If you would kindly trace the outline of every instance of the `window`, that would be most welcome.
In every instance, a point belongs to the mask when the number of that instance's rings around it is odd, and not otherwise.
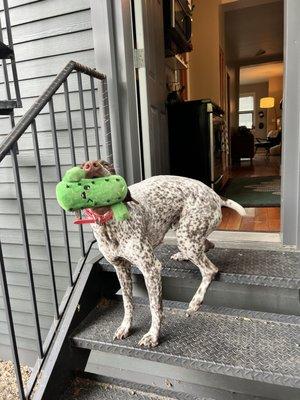
[[[251,130],[254,124],[254,96],[252,95],[241,95],[239,99],[239,126],[245,126]]]

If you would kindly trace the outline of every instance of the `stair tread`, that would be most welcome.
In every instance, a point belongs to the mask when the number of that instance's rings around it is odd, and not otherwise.
[[[123,306],[121,301],[112,300],[103,304],[99,304],[82,323],[73,334],[71,339],[74,346],[96,350],[110,352],[197,370],[292,387],[300,387],[300,374],[296,367],[296,356],[299,351],[300,317],[272,314],[252,311],[238,310],[220,307],[203,306],[200,311],[187,319],[185,312],[187,305],[183,303],[165,301],[164,318],[161,336],[161,343],[156,348],[150,349],[141,348],[136,344],[149,326],[150,314],[148,305],[142,300],[136,300],[135,305],[133,334],[123,341],[116,341],[112,340],[114,332],[121,322],[123,315]]]
[[[181,400],[214,400],[212,399],[205,399],[197,396],[181,393],[176,393],[159,388],[146,385],[138,384],[116,379],[106,378],[101,377],[100,379],[95,380],[79,377],[78,377],[73,380],[59,400],[69,400],[73,399],[88,400],[125,400],[130,399],[141,400],[145,400],[149,399],[154,400],[183,399]]]
[[[216,248],[209,251],[207,254],[210,259],[219,269],[220,273],[216,280],[227,283],[246,284],[273,287],[296,289],[300,289],[300,253],[289,251],[284,252],[280,251],[243,249],[221,248]],[[195,278],[200,279],[201,275],[198,268],[192,263],[188,261],[177,261],[170,259],[171,255],[177,252],[177,246],[171,245],[161,245],[155,250],[157,257],[163,262],[162,275],[177,278]],[[114,271],[114,269],[103,257],[99,262],[103,269],[107,271]],[[133,266],[133,273],[140,273],[139,269]]]
[[[1,40],[0,42],[0,59],[4,59],[8,58],[14,53],[12,49],[4,43]]]

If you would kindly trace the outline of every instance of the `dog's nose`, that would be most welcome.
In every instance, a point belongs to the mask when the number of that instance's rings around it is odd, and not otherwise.
[[[84,164],[83,168],[88,171],[90,171],[92,167],[92,164],[88,162]]]

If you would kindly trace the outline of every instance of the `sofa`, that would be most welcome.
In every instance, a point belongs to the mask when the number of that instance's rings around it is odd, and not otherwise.
[[[254,136],[248,128],[242,126],[232,135],[231,142],[231,154],[233,163],[239,163],[241,158],[248,158],[252,160],[254,156],[255,152],[254,140]]]

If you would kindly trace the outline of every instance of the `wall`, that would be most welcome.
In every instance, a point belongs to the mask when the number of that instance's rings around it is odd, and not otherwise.
[[[257,137],[265,138],[267,134],[267,124],[268,114],[267,110],[260,109],[259,105],[260,101],[260,98],[268,96],[268,82],[255,83],[257,84],[240,85],[240,94],[247,94],[254,93],[254,121],[255,128],[254,132]],[[260,118],[258,114],[260,111],[264,111],[264,117]],[[259,123],[261,122],[265,124],[263,129],[259,129]]]
[[[74,0],[70,1],[52,0],[40,1],[26,0],[18,1],[14,0],[9,2],[12,28],[23,107],[15,112],[17,122],[51,82],[56,74],[72,59],[92,67],[95,65],[89,0]],[[18,342],[21,349],[21,360],[30,360],[36,349],[31,303],[25,264],[23,247],[10,156],[6,156],[0,167],[0,235],[5,261]],[[25,209],[27,214],[28,231],[31,251],[42,334],[44,338],[52,321],[53,312],[51,291],[48,276],[48,259],[45,245],[44,232],[37,182],[35,163],[31,133],[27,132],[19,142],[19,161]],[[58,295],[60,300],[68,284],[68,275],[60,212],[55,196],[56,175],[52,139],[50,128],[49,112],[46,106],[37,122],[42,160],[52,245]],[[70,163],[70,147],[68,139],[63,93],[60,89],[54,97],[54,103],[61,159],[64,170]],[[84,160],[81,121],[77,88],[76,74],[70,78],[69,86],[73,123],[73,133],[78,161]],[[83,78],[84,95],[88,138],[90,145],[94,139],[93,121],[90,94],[88,90],[89,80]],[[0,358],[7,357],[9,341],[5,318],[3,301],[0,294]],[[80,257],[78,229],[72,224],[73,216],[69,216],[68,223],[71,231],[69,236],[73,268]],[[0,142],[10,130],[8,117],[0,116]],[[4,83],[1,75],[0,82],[0,98],[4,98]],[[2,23],[4,22],[2,5],[0,9]],[[7,32],[3,28],[4,40]],[[96,157],[93,151],[89,156]]]
[[[281,117],[280,102],[283,96],[283,76],[277,76],[279,77],[274,77],[269,79],[269,96],[275,98],[275,105],[277,117]],[[271,130],[275,128],[275,115],[274,110],[269,110],[268,113],[268,130]]]
[[[219,24],[219,0],[194,0],[195,6],[193,14],[193,37],[192,35],[193,50],[190,54],[189,60],[190,66],[189,75],[190,99],[193,100],[203,98],[209,98],[219,104],[220,100],[220,87],[219,54],[220,39]]]

